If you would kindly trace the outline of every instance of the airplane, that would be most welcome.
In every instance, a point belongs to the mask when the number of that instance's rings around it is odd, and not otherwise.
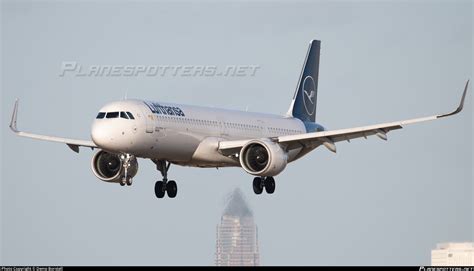
[[[69,148],[78,153],[80,147],[98,149],[92,157],[91,164],[93,174],[102,181],[123,185],[132,185],[132,179],[137,174],[138,168],[137,158],[151,159],[162,176],[161,180],[156,181],[154,190],[157,198],[163,198],[167,194],[169,198],[175,198],[177,194],[177,185],[175,180],[168,180],[168,172],[171,164],[182,166],[206,168],[241,167],[244,171],[253,176],[253,189],[256,194],[260,194],[265,190],[269,195],[275,192],[275,177],[285,169],[287,164],[295,161],[322,145],[332,152],[336,152],[336,143],[375,135],[385,141],[389,131],[400,129],[406,125],[444,118],[461,112],[470,80],[466,82],[459,106],[453,111],[449,113],[360,127],[334,130],[327,130],[320,124],[316,123],[316,111],[321,41],[311,40],[296,89],[288,111],[285,116],[249,112],[134,99],[129,99],[111,102],[101,108],[92,124],[91,131],[91,140],[81,140],[27,133],[17,130],[18,98],[15,103],[10,124],[11,130],[18,136],[67,144]]]

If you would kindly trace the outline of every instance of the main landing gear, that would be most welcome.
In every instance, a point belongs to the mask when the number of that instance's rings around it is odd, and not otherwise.
[[[265,190],[268,194],[272,194],[275,190],[275,181],[273,177],[269,176],[267,177],[255,177],[253,181],[253,189],[256,194],[260,194],[262,193],[264,188],[265,188]]]
[[[167,193],[169,198],[175,198],[177,193],[177,185],[175,181],[173,180],[168,181],[167,177],[167,173],[169,169],[171,163],[163,160],[155,160],[157,161],[152,161],[156,164],[157,168],[161,173],[163,177],[162,181],[157,181],[155,184],[155,194],[157,198],[162,198],[166,195],[164,194]]]

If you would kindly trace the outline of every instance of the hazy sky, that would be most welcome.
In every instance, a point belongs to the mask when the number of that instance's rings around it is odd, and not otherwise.
[[[2,1],[1,53],[2,100],[1,215],[1,265],[214,265],[216,227],[223,209],[225,196],[235,187],[241,188],[252,208],[259,231],[261,262],[265,265],[425,265],[430,263],[430,251],[439,242],[473,240],[472,87],[461,115],[417,125],[389,133],[387,143],[376,137],[339,143],[337,155],[321,148],[292,164],[276,178],[276,194],[253,195],[251,177],[241,169],[200,169],[172,166],[169,175],[179,183],[177,199],[155,199],[154,182],[161,177],[151,161],[139,160],[139,171],[131,188],[102,182],[95,178],[90,169],[91,151],[83,148],[79,155],[60,144],[15,137],[8,129],[14,99],[21,98],[18,128],[41,133],[89,140],[90,125],[101,105],[124,96],[182,103],[282,114],[288,110],[310,39],[322,39],[317,121],[330,129],[351,127],[447,112],[457,106],[465,80],[472,76],[472,3],[468,1],[424,2],[284,2],[164,2],[54,1],[50,2]],[[254,77],[89,77],[59,76],[62,61],[76,61],[83,65],[261,65]]]

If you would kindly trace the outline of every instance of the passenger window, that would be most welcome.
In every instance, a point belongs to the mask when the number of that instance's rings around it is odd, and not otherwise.
[[[103,119],[105,117],[106,113],[104,112],[99,112],[96,118],[97,119]]]
[[[108,112],[106,116],[107,119],[114,118],[118,118],[119,114],[119,112]]]
[[[122,111],[121,113],[120,111],[120,117],[125,119],[129,119],[129,118],[126,113]]]
[[[130,119],[135,119],[133,115],[129,112],[126,112],[126,113]]]

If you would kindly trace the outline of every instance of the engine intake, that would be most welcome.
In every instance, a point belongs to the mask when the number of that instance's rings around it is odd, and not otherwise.
[[[240,163],[243,169],[248,173],[257,176],[275,176],[284,170],[287,164],[288,156],[286,152],[281,148],[279,144],[269,140],[254,140],[249,142],[241,149],[239,157]]]
[[[110,153],[100,150],[93,157],[91,163],[92,170],[95,176],[99,179],[106,182],[110,182],[119,183],[122,179],[126,178],[133,178],[136,174],[138,170],[138,163],[135,157],[133,156],[128,159],[127,177],[125,174],[125,165],[123,164],[127,162],[125,155],[121,155]]]

